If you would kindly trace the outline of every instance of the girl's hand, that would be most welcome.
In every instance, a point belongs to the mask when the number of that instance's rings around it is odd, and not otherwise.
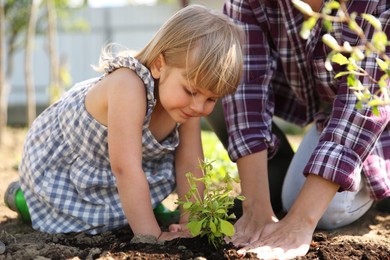
[[[190,238],[192,237],[189,231],[187,230],[188,231],[166,232],[162,232],[160,235],[158,239],[158,241],[167,241],[172,240],[178,238]],[[178,224],[173,224],[176,225]]]
[[[186,226],[187,223],[182,223],[178,224],[171,224],[169,227],[169,231],[172,232],[184,232],[182,233],[187,232],[189,235],[190,233],[187,227]]]
[[[160,241],[170,240],[178,238],[190,238],[192,237],[190,233],[190,232],[186,226],[186,223],[182,223],[178,224],[171,224],[169,227],[169,232],[162,232],[159,238],[157,239]]]
[[[161,232],[159,236],[139,234],[135,234],[131,241],[131,243],[142,243],[159,244],[163,244],[165,240],[166,241],[172,240],[178,238],[190,238],[192,237],[189,231],[186,227],[185,224],[171,224],[169,228],[169,232]]]

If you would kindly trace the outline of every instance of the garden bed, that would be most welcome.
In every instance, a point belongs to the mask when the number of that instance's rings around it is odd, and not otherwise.
[[[208,244],[206,238],[178,239],[167,242],[163,245],[140,244],[131,244],[130,241],[133,236],[129,228],[125,227],[115,231],[93,236],[89,236],[82,233],[78,234],[63,234],[51,235],[35,231],[28,225],[17,219],[16,213],[8,209],[3,202],[3,195],[8,184],[17,179],[17,164],[20,159],[20,153],[25,133],[24,129],[7,129],[5,142],[0,151],[1,164],[0,169],[0,241],[4,244],[5,248],[0,245],[0,259],[21,259],[25,260],[32,259],[173,259],[241,259],[237,253],[235,248],[228,244],[217,251],[213,246]],[[357,222],[336,231],[316,231],[313,237],[312,247],[307,255],[297,259],[390,259],[390,214],[377,211],[373,208]],[[255,259],[254,255],[248,254],[246,258]]]

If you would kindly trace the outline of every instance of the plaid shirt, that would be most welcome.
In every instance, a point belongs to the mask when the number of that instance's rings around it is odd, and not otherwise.
[[[244,27],[246,35],[244,71],[243,81],[236,93],[223,99],[229,135],[229,155],[233,161],[244,156],[267,149],[270,157],[277,151],[277,142],[271,132],[271,123],[274,115],[302,126],[312,123],[318,115],[327,115],[320,141],[304,169],[304,174],[316,174],[341,185],[340,190],[356,191],[360,183],[362,169],[373,198],[378,199],[390,196],[390,106],[381,106],[378,116],[374,115],[370,108],[356,109],[357,98],[346,83],[346,78],[335,79],[334,74],[344,69],[337,68],[332,72],[326,71],[324,63],[330,49],[322,43],[321,37],[326,32],[322,28],[322,23],[318,22],[312,31],[308,40],[303,40],[299,35],[303,19],[302,14],[294,8],[290,0],[230,0],[225,3],[224,12]],[[348,2],[348,12],[369,13],[380,18],[386,35],[390,35],[390,1],[380,0],[373,1],[355,0]],[[353,46],[359,44],[359,39],[346,25],[334,24],[333,35],[339,43],[348,42]],[[359,64],[376,79],[382,75],[375,62],[375,58],[373,54]],[[372,27],[358,17],[357,21],[369,37],[373,31]],[[372,92],[378,87],[366,78],[360,78],[363,84],[370,86]]]

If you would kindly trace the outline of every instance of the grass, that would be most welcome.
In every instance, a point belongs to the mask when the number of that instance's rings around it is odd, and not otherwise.
[[[202,131],[202,142],[205,160],[212,163],[213,169],[224,177],[227,173],[232,176],[238,176],[238,172],[237,169],[236,164],[231,161],[226,150],[223,145],[219,140],[215,133],[211,131]]]

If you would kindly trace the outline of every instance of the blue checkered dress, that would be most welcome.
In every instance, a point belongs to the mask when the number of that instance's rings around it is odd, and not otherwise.
[[[28,204],[34,229],[49,233],[60,233],[84,231],[91,234],[101,233],[127,224],[127,220],[121,207],[115,179],[110,167],[107,138],[107,128],[95,120],[86,110],[84,103],[87,90],[103,77],[118,68],[126,67],[135,71],[144,82],[147,98],[147,112],[143,126],[143,168],[149,184],[152,203],[154,207],[171,193],[175,186],[174,151],[179,142],[177,127],[162,143],[157,142],[148,129],[151,114],[155,106],[154,89],[154,83],[149,70],[133,57],[118,57],[110,61],[105,75],[79,83],[66,93],[62,99],[48,108],[36,119],[27,135],[22,159],[19,170],[21,186]]]

